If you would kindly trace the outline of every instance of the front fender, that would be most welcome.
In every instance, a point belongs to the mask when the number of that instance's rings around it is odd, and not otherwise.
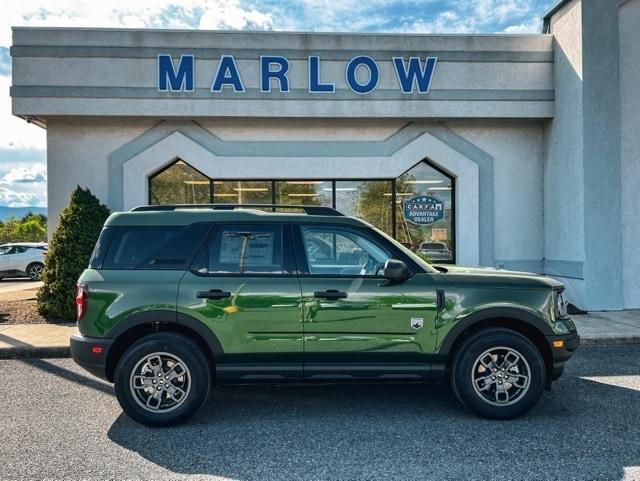
[[[438,335],[437,349],[440,354],[448,354],[458,337],[469,328],[485,321],[497,319],[510,319],[522,322],[536,329],[544,336],[551,336],[554,334],[549,324],[542,318],[529,311],[523,309],[512,307],[488,307],[473,312],[467,315],[460,316],[443,326],[442,335]]]

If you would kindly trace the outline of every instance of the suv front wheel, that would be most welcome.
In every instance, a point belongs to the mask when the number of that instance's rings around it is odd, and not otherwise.
[[[124,354],[117,365],[114,382],[116,396],[122,408],[132,419],[149,426],[166,426],[178,424],[190,418],[204,403],[208,398],[211,377],[209,364],[202,350],[190,339],[182,335],[171,333],[156,333],[143,338],[131,346]]]
[[[451,371],[451,383],[455,394],[459,401],[480,416],[493,419],[511,419],[523,415],[537,402],[544,389],[546,372],[543,359],[539,351],[527,338],[516,332],[506,329],[495,328],[481,331],[469,337],[456,352]]]

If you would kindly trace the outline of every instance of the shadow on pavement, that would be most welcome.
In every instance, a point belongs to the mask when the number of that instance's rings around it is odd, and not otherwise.
[[[106,394],[113,395],[114,393],[112,385],[106,383],[98,380],[89,375],[85,376],[59,366],[43,359],[21,359],[20,361],[26,364],[39,369],[43,371],[69,381],[74,382],[83,386],[100,391]]]
[[[151,429],[137,424],[122,414],[111,427],[108,434],[114,442],[175,473],[214,475],[236,480],[291,479],[466,479],[622,479],[624,467],[640,465],[640,364],[623,363],[625,345],[614,348],[583,348],[569,366],[565,375],[528,415],[518,420],[499,422],[479,419],[460,406],[447,387],[438,385],[355,385],[226,387],[215,392],[211,401],[189,424],[173,428]],[[603,376],[635,376],[635,388],[613,386],[597,380]]]

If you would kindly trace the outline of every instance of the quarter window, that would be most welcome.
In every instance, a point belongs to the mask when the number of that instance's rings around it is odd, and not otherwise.
[[[315,275],[350,275],[373,276],[378,275],[385,263],[391,256],[387,250],[368,238],[351,229],[340,227],[323,227],[307,226],[302,229],[303,242],[310,274]]]
[[[108,269],[186,269],[210,227],[209,224],[199,223],[185,226],[116,227],[113,232],[111,241],[101,268]],[[106,235],[106,228],[100,236]]]

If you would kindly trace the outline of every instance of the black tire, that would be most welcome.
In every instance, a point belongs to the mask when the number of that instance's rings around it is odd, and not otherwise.
[[[117,365],[114,378],[114,385],[116,396],[124,412],[137,422],[154,427],[175,425],[184,422],[195,414],[208,398],[211,381],[210,367],[206,357],[198,345],[186,336],[173,333],[156,333],[145,337],[134,344],[124,353]],[[183,376],[167,382],[162,379],[170,374],[171,359],[176,359],[186,365],[186,373],[182,370]],[[146,360],[155,353],[161,353],[159,359],[170,362],[162,364],[162,375],[155,371],[151,371],[152,365]],[[145,407],[141,404],[149,391],[155,394],[146,396],[146,399],[154,398],[153,403],[165,403],[169,406],[164,409],[159,405],[160,410],[152,411],[153,407]],[[143,378],[145,385],[151,380],[160,379],[146,389],[140,386],[134,389],[132,376],[135,369],[138,374],[137,379]],[[178,387],[185,393],[178,401],[169,398],[169,389],[174,390]],[[140,369],[146,370],[145,376],[140,376]],[[160,388],[159,399],[154,397]],[[164,392],[159,385],[164,382]],[[161,365],[158,361],[155,366]],[[173,387],[169,388],[170,382]],[[175,370],[180,372],[180,368]]]
[[[44,266],[41,262],[35,262],[28,265],[26,271],[27,276],[33,281],[38,281],[42,279],[42,274]]]
[[[456,352],[451,369],[451,385],[456,396],[462,404],[480,416],[491,419],[511,419],[519,417],[531,409],[536,403],[544,390],[546,373],[544,361],[538,349],[523,335],[507,329],[492,328],[477,332],[466,339]],[[511,349],[522,357],[517,365],[506,372],[502,372],[501,364],[508,355],[507,365],[516,358],[508,354]],[[489,363],[492,369],[488,369],[479,359],[481,355],[485,361],[489,359],[496,364]],[[528,382],[524,382],[526,372],[528,368]],[[492,372],[494,367],[498,369],[494,377]],[[484,377],[489,377],[486,383],[480,379]],[[508,382],[514,380],[514,385]],[[501,382],[500,379],[509,379]],[[473,387],[475,381],[477,388]],[[501,393],[495,393],[500,389]]]

